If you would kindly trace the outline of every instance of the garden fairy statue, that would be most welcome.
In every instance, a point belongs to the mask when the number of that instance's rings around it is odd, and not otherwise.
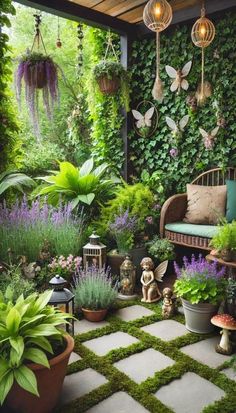
[[[141,262],[140,265],[143,270],[141,278],[142,288],[143,299],[140,301],[150,303],[158,301],[161,297],[161,293],[158,287],[157,282],[162,282],[162,279],[167,269],[168,261],[162,262],[153,272],[154,264],[151,258],[147,257],[144,257]]]
[[[175,300],[173,297],[173,291],[170,289],[172,288],[166,287],[168,288],[164,288],[162,293],[163,295],[163,296],[162,315],[164,319],[167,319],[174,315],[176,311],[175,304]]]

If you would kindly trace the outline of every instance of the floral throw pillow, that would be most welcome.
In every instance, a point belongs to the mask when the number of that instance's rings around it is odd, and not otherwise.
[[[185,217],[182,221],[193,224],[205,224],[216,225],[221,218],[225,216],[226,202],[226,185],[216,186],[206,186],[187,184],[187,209]]]

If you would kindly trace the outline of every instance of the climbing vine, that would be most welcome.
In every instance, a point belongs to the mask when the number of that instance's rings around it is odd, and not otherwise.
[[[10,71],[11,63],[10,50],[8,43],[9,38],[4,29],[10,27],[10,23],[8,15],[15,15],[15,10],[11,3],[11,0],[2,0],[0,7],[0,171],[3,171],[7,167],[17,164],[17,141],[15,132],[18,130],[14,114],[14,108],[11,102],[11,97],[8,85],[11,78],[11,69]]]
[[[236,87],[236,67],[234,63],[236,52],[236,13],[228,13],[216,25],[216,36],[211,46],[206,49],[206,80],[211,82],[214,92],[203,107],[198,107],[196,112],[192,111],[187,102],[187,97],[196,91],[200,78],[201,65],[200,50],[191,43],[191,26],[180,26],[162,36],[161,59],[161,77],[164,83],[164,91],[165,97],[162,105],[154,101],[159,113],[158,129],[150,138],[143,138],[132,132],[130,136],[131,156],[135,174],[139,179],[144,170],[151,176],[155,173],[166,189],[166,195],[184,190],[186,183],[191,181],[193,177],[212,167],[225,167],[229,165],[236,165],[236,130],[235,113],[236,99],[234,91]],[[143,99],[152,100],[151,93],[155,76],[155,43],[154,38],[134,41],[132,53],[132,74],[133,108]],[[171,80],[164,69],[167,64],[180,69],[193,58],[193,66],[188,78],[190,85],[188,92],[183,91],[178,95],[170,91]],[[178,141],[174,141],[173,136],[166,123],[166,115],[178,122],[186,113],[191,116],[188,124]],[[217,125],[217,121],[222,126],[218,133],[213,150],[206,150],[198,128],[201,127],[210,133]]]

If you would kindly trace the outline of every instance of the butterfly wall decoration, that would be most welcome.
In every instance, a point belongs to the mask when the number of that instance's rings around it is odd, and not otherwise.
[[[189,115],[185,115],[179,122],[175,122],[174,120],[169,117],[166,117],[166,122],[169,127],[174,138],[178,139],[181,135],[188,123],[189,119]]]
[[[150,136],[155,130],[157,125],[158,118],[157,111],[155,107],[152,103],[147,101],[142,101],[137,107],[137,109],[133,109],[132,112],[134,119],[134,128],[137,134],[141,136],[146,137]],[[147,110],[145,109],[147,109],[147,105],[152,106]]]
[[[170,89],[172,92],[176,92],[176,90],[178,95],[182,89],[187,91],[189,87],[189,82],[185,79],[188,75],[191,69],[192,65],[192,61],[190,61],[186,63],[182,69],[183,70],[176,70],[172,67],[168,65],[165,68],[168,75],[171,79],[174,79],[171,85]]]
[[[219,126],[217,126],[209,133],[204,130],[205,129],[199,128],[199,130],[203,138],[203,142],[206,149],[209,150],[213,149],[215,143],[216,137],[217,134],[219,130]]]

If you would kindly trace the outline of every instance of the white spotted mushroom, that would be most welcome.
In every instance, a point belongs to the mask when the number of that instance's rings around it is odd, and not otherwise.
[[[223,335],[222,336],[219,345],[216,346],[216,351],[221,354],[228,355],[232,354],[232,345],[229,339],[230,331],[228,330],[236,330],[236,321],[231,315],[227,314],[219,314],[214,316],[211,319],[211,323],[216,326],[222,328],[222,331],[219,333]]]

